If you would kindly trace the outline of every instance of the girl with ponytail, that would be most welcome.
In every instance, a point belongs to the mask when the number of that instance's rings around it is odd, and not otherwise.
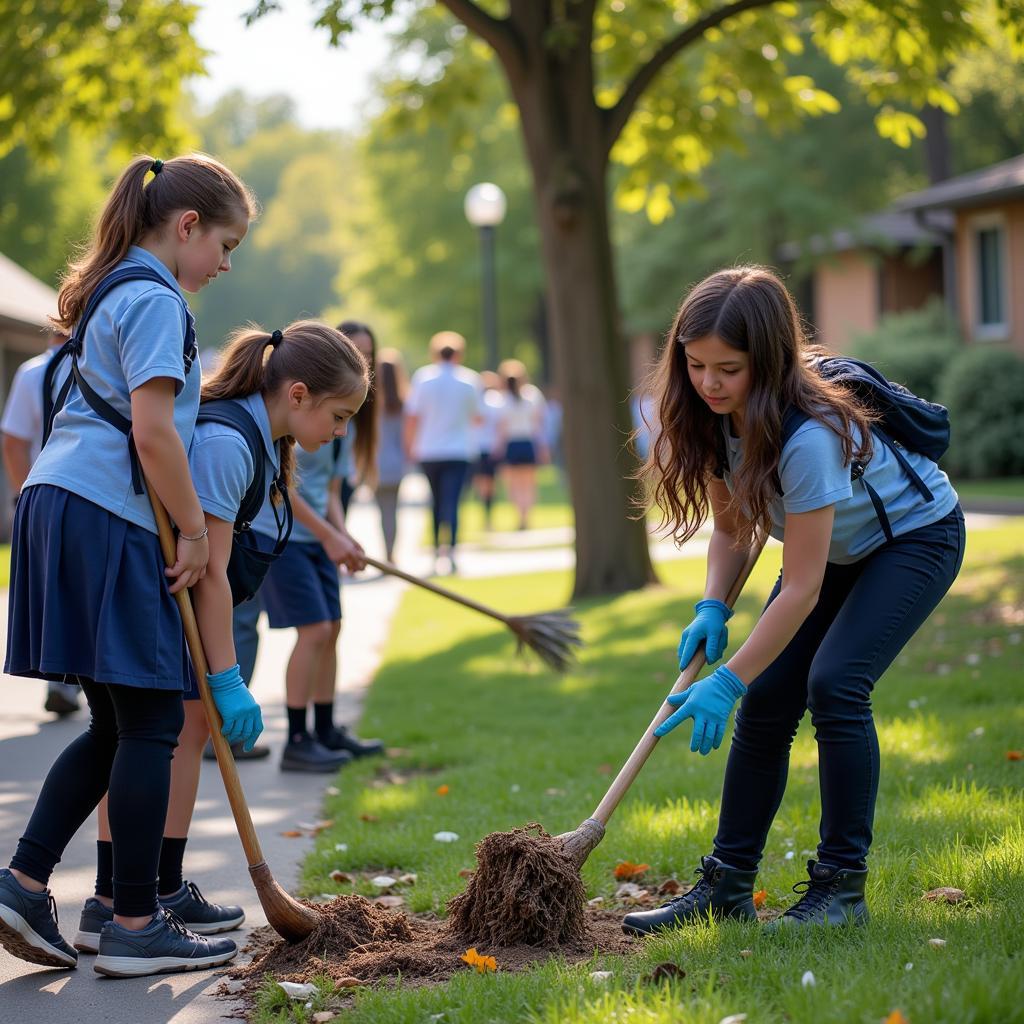
[[[98,972],[119,977],[214,966],[232,959],[238,950],[229,939],[207,939],[181,925],[193,923],[204,932],[222,930],[221,911],[180,880],[181,853],[192,803],[174,755],[184,720],[183,693],[189,688],[190,668],[174,593],[203,579],[210,556],[203,510],[190,478],[187,455],[199,405],[200,373],[193,320],[183,293],[198,291],[231,267],[232,253],[244,238],[257,206],[251,192],[229,169],[206,155],[194,154],[165,161],[142,155],[131,162],[112,189],[86,251],[71,265],[59,293],[55,326],[73,336],[59,357],[71,356],[74,377],[57,361],[50,365],[59,407],[50,419],[50,434],[22,489],[14,524],[6,671],[11,674],[79,683],[92,715],[87,731],[71,743],[52,766],[9,869],[0,870],[0,944],[22,960],[73,969],[80,950],[100,953],[93,965]],[[59,933],[46,884],[66,845],[106,794],[110,820],[101,810],[97,898],[88,900],[74,948]],[[176,564],[165,570],[144,478],[148,480],[179,529]],[[167,879],[176,859],[178,888]]]

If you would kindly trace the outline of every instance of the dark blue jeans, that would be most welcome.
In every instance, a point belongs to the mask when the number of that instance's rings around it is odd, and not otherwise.
[[[469,465],[468,460],[438,460],[421,462],[421,468],[427,479],[432,494],[433,532],[435,550],[440,545],[441,525],[447,525],[449,530],[449,543],[453,549],[457,541],[458,515],[458,508]]]
[[[853,565],[828,564],[817,605],[779,657],[751,683],[739,706],[727,765],[714,854],[730,866],[753,871],[761,859],[766,838],[785,791],[791,745],[804,712],[809,708],[818,748],[821,815],[818,859],[824,863],[860,870],[866,867],[879,777],[879,749],[871,711],[871,692],[876,682],[948,591],[962,564],[965,536],[963,516],[959,506],[942,520],[894,539]],[[769,605],[781,589],[781,576],[769,599]]]

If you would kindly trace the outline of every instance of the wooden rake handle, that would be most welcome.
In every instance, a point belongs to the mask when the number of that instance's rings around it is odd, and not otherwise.
[[[605,826],[644,765],[659,740],[653,731],[676,710],[666,700],[662,705],[590,818]],[[764,538],[757,538],[751,547],[746,559],[724,602],[731,608],[739,596],[759,557],[764,545]],[[702,644],[697,652],[677,679],[668,696],[676,694],[692,685],[705,663],[705,652]]]
[[[384,573],[404,580],[412,584],[423,588],[437,595],[448,599],[497,620],[507,626],[510,622],[510,617],[503,614],[494,609],[479,603],[433,583],[429,581],[405,572],[393,564],[385,561],[381,561],[369,556],[364,556],[366,563]]]

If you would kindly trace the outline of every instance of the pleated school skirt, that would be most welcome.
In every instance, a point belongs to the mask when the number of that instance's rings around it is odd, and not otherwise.
[[[90,681],[189,693],[195,687],[179,612],[169,589],[157,536],[60,487],[38,484],[22,492],[13,527],[5,672],[9,674],[71,682]]]

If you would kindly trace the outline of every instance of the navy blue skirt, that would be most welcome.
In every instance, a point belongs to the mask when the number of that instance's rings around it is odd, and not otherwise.
[[[272,628],[297,627],[325,621],[336,621],[341,619],[339,571],[320,544],[316,542],[291,541],[287,544],[283,552],[271,565],[258,596]]]
[[[7,645],[4,671],[13,675],[77,682],[81,678],[101,683],[183,692],[195,689],[179,612],[164,575],[164,564],[157,536],[60,487],[38,484],[25,490],[19,500],[13,528]]]
[[[532,440],[526,439],[508,440],[504,457],[505,464],[511,466],[531,466],[537,463],[535,446]]]

